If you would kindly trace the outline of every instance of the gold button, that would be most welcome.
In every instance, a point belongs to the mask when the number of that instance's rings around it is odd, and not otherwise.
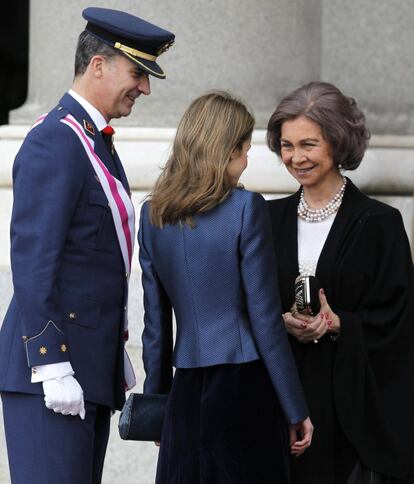
[[[35,368],[32,368],[32,374],[36,374],[37,372],[37,368],[33,367]]]
[[[44,356],[44,354],[45,356],[47,352],[47,348],[44,346],[42,346],[41,348],[40,346],[39,353]]]
[[[76,314],[75,312],[71,312],[69,315],[69,319],[71,320],[75,320],[76,318]]]
[[[64,344],[62,344],[60,348],[61,350],[61,352],[65,353],[67,350],[67,346]]]

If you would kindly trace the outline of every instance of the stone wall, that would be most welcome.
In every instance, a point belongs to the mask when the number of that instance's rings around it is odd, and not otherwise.
[[[355,97],[366,111],[370,128],[374,134],[414,134],[414,90],[410,81],[414,78],[414,66],[411,50],[414,40],[414,2],[395,0],[355,0],[349,3],[338,0],[259,0],[255,2],[244,0],[191,0],[137,2],[133,0],[96,0],[92,5],[124,9],[173,31],[176,35],[176,44],[159,59],[167,74],[167,81],[153,79],[151,97],[140,100],[139,106],[131,116],[122,120],[121,125],[169,127],[175,126],[181,114],[192,99],[204,91],[214,88],[228,89],[243,97],[255,111],[259,128],[265,128],[271,111],[282,96],[304,82],[321,79],[336,83],[344,92]],[[70,84],[73,74],[73,60],[77,37],[85,25],[80,12],[91,3],[87,0],[74,0],[68,3],[52,0],[31,1],[29,94],[25,106],[11,113],[11,124],[30,124],[38,115],[50,110]]]
[[[414,201],[414,91],[411,81],[414,75],[411,47],[414,43],[414,3],[397,0],[355,0],[351,2],[336,0],[210,0],[139,2],[132,0],[94,0],[93,5],[126,10],[176,32],[176,45],[159,59],[167,74],[167,81],[153,80],[151,97],[141,97],[132,115],[117,122],[117,147],[131,182],[136,210],[152,185],[167,155],[178,119],[191,100],[202,92],[213,88],[228,89],[241,96],[254,109],[258,129],[254,134],[248,169],[242,179],[247,189],[259,191],[270,197],[291,193],[298,187],[265,145],[263,129],[270,114],[281,97],[304,82],[321,79],[336,83],[344,92],[355,97],[366,112],[369,126],[374,135],[370,147],[360,168],[349,176],[362,190],[399,208],[413,247]],[[11,173],[12,161],[30,125],[37,116],[51,109],[71,84],[76,40],[85,23],[81,17],[81,10],[91,4],[89,0],[58,1],[54,0],[35,0],[31,2],[29,95],[26,104],[10,114],[11,125],[0,128],[0,322],[4,316],[12,291],[9,257],[9,225],[11,209]],[[121,442],[117,435],[115,415],[106,461],[104,483],[148,484],[153,483],[157,450],[151,443]],[[140,275],[136,255],[133,264],[130,312],[131,338],[129,345],[140,388],[143,380],[140,339],[142,328],[142,312]],[[2,424],[0,419],[0,484],[9,483]]]
[[[414,68],[412,49],[414,42],[414,2],[395,0],[354,0],[350,3],[339,0],[323,0],[322,17],[322,48],[321,53],[322,61],[321,78],[334,83],[358,100],[366,112],[371,130],[377,134],[414,134],[414,90],[413,86]]]
[[[191,0],[184,0],[149,2],[137,2],[133,0],[95,0],[92,5],[126,10],[176,33],[176,43],[169,51],[161,56],[159,61],[167,74],[167,80],[152,79],[152,96],[140,100],[139,106],[131,116],[120,121],[124,125],[130,125],[167,127],[176,125],[183,111],[192,99],[203,92],[214,88],[229,89],[246,99],[255,110],[260,126],[265,126],[269,115],[269,108],[286,90],[308,78],[318,78],[320,70],[321,0],[261,0],[257,2],[234,0]],[[78,0],[67,3],[50,0],[37,0],[31,4],[30,56],[37,61],[30,63],[29,92],[26,104],[21,108],[11,113],[11,124],[30,123],[39,115],[49,110],[71,83],[73,72],[73,61],[77,37],[86,24],[81,15],[82,9],[91,4],[88,0]],[[62,35],[62,25],[72,26]],[[53,83],[49,76],[53,71]]]

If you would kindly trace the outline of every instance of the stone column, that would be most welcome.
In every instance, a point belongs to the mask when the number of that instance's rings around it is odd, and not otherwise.
[[[310,78],[318,78],[320,69],[321,0],[262,0],[255,2],[247,0],[184,0],[148,2],[137,2],[133,0],[96,0],[93,5],[125,10],[176,33],[176,45],[159,59],[167,74],[167,80],[152,79],[152,95],[140,101],[132,115],[120,121],[122,125],[165,127],[175,126],[183,111],[194,97],[212,88],[228,89],[244,98],[255,111],[259,127],[265,127],[269,116],[278,99],[289,90]],[[10,114],[11,124],[30,124],[38,115],[48,111],[70,86],[73,75],[74,54],[78,35],[86,24],[80,13],[90,4],[90,0],[64,2],[53,0],[37,0],[31,2],[30,23],[30,58],[29,91],[26,105]]]
[[[414,135],[414,65],[412,51],[414,40],[414,2],[395,0],[355,0],[351,2],[344,2],[340,0],[323,0],[322,61],[322,78],[337,85],[345,92],[356,98],[364,109],[371,131],[376,134]]]

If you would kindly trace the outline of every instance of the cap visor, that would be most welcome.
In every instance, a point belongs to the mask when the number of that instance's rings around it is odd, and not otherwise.
[[[141,58],[136,57],[128,53],[120,51],[120,54],[122,54],[139,66],[142,70],[153,76],[161,79],[165,79],[166,77],[165,73],[157,63],[153,61],[149,61]]]

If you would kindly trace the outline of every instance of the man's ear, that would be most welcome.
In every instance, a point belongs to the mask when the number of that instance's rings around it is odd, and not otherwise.
[[[89,66],[91,72],[93,76],[97,78],[102,78],[104,66],[106,62],[106,58],[100,55],[94,55],[90,61]]]

